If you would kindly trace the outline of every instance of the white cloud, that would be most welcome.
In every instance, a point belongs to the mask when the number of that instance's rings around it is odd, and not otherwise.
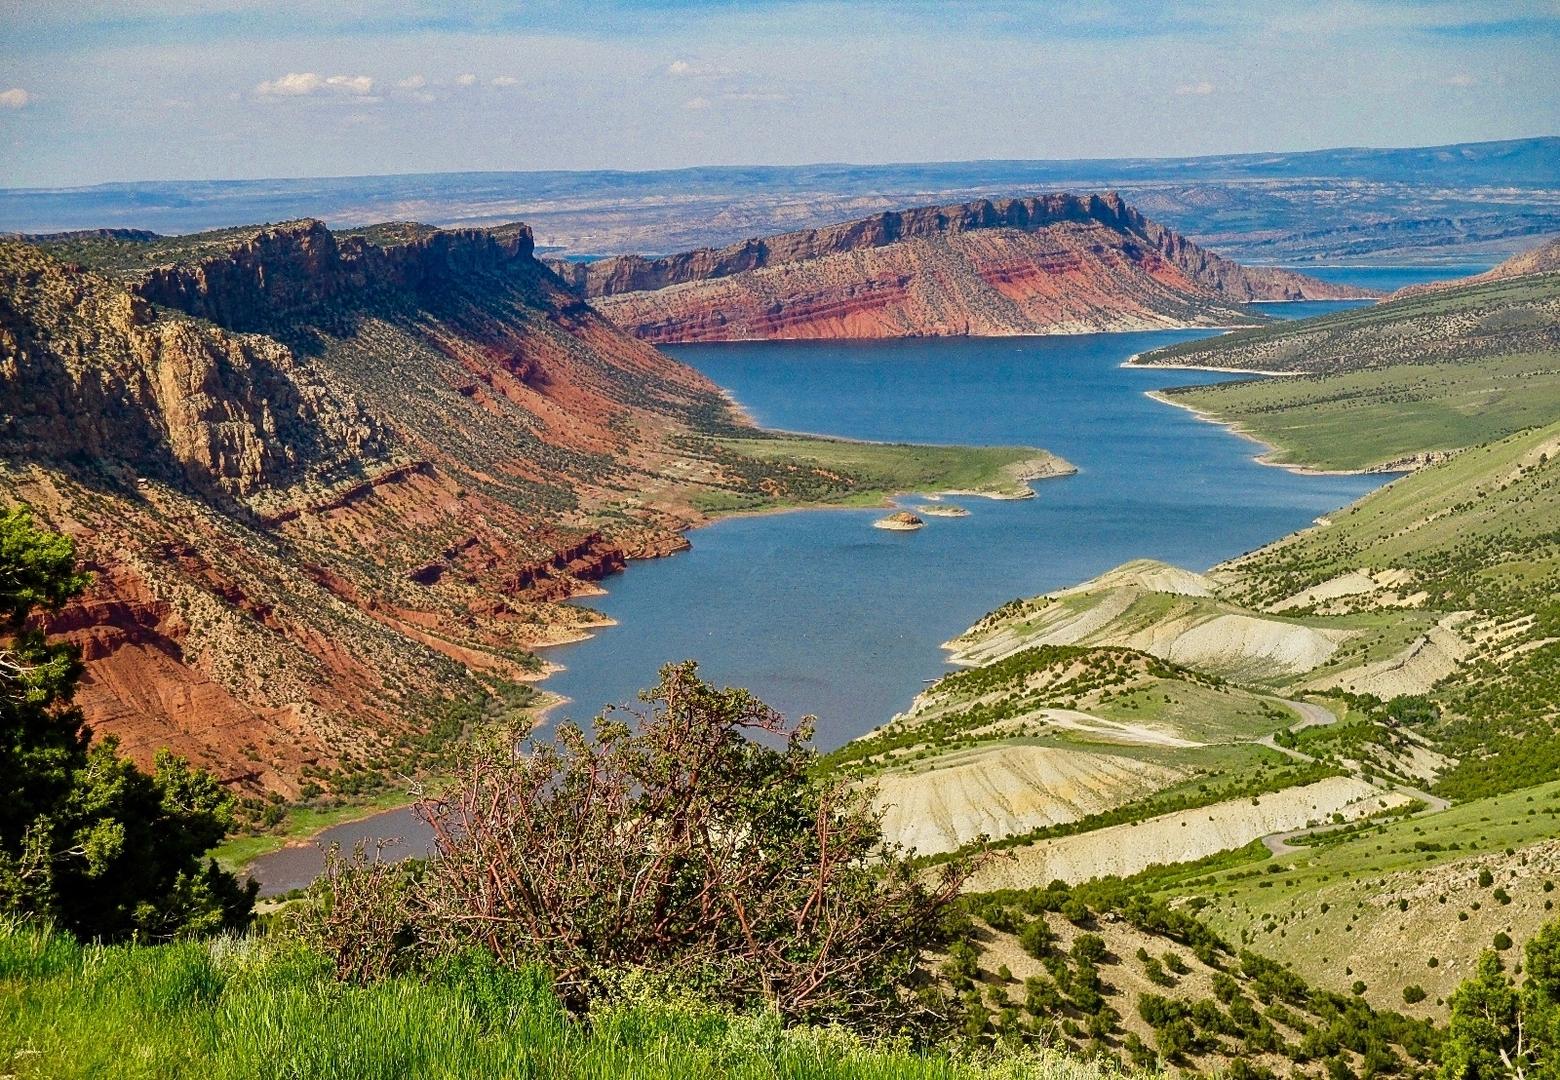
[[[335,75],[324,77],[312,72],[291,72],[276,79],[259,83],[255,92],[263,96],[306,96],[325,90],[362,96],[373,92],[374,78],[364,75]]]
[[[1213,94],[1216,88],[1211,82],[1205,80],[1194,83],[1178,85],[1175,89],[1175,93],[1179,95],[1206,96]]]
[[[683,59],[677,59],[670,63],[665,70],[667,75],[676,78],[709,78],[727,76],[734,74],[731,69],[715,66],[693,63]]]
[[[427,80],[420,72],[409,76],[398,81],[396,85],[400,88],[406,90],[419,90],[427,85]]]
[[[1467,72],[1458,72],[1441,80],[1444,85],[1460,88],[1468,88],[1477,85],[1479,80]]]
[[[463,73],[456,80],[457,84],[464,87],[468,87],[474,85],[478,81],[476,76],[471,73]]]
[[[703,96],[691,98],[684,102],[684,108],[690,110],[702,110],[707,109],[711,106],[711,102]]]
[[[18,86],[0,92],[0,108],[18,110],[25,107],[30,101],[33,96],[26,90]]]
[[[491,81],[491,85],[498,87],[513,87],[519,85],[520,80],[515,77],[507,75],[494,77]]]
[[[266,96],[300,96],[314,93],[323,87],[325,81],[316,73],[289,73],[274,80],[262,82],[255,88],[257,93]]]
[[[371,93],[375,82],[371,77],[364,75],[347,76],[342,74],[328,77],[325,81],[327,86],[331,89],[353,94],[362,95]]]

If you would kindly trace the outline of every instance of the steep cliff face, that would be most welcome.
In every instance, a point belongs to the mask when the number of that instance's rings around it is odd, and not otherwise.
[[[656,258],[624,256],[587,263],[550,262],[555,272],[615,322],[640,338],[658,342],[737,339],[1042,334],[1189,325],[1236,325],[1254,318],[1239,306],[1251,301],[1362,297],[1370,294],[1274,268],[1246,268],[1207,251],[1139,214],[1114,193],[1085,196],[1062,194],[885,213],[855,222]]]
[[[556,604],[638,554],[677,546],[675,492],[701,478],[675,440],[710,423],[738,423],[709,382],[599,317],[534,260],[525,227],[447,231],[395,224],[339,235],[309,221],[177,238],[113,232],[0,242],[0,500],[31,504],[46,521],[73,534],[96,579],[88,595],[48,627],[81,646],[88,670],[81,698],[91,724],[143,758],[169,744],[242,787],[299,795],[306,773],[340,778],[406,754],[405,748],[443,703],[540,670],[528,648],[575,635],[589,614]],[[633,491],[669,492],[662,502],[624,500]]]
[[[150,301],[198,316],[232,329],[261,331],[289,325],[326,305],[362,302],[368,292],[413,294],[443,289],[453,277],[464,274],[525,274],[534,268],[532,231],[522,224],[479,230],[436,230],[412,224],[382,226],[337,237],[319,221],[302,221],[263,229],[207,254],[197,250],[181,263],[148,267],[134,284],[135,292]]]
[[[97,275],[68,270],[34,247],[12,242],[0,251],[0,379],[16,397],[0,418],[0,436],[11,453],[115,460],[166,479],[183,478],[201,489],[243,496],[265,487],[295,482],[308,472],[381,457],[387,450],[382,429],[357,403],[334,393],[278,341],[159,315],[147,301]]]

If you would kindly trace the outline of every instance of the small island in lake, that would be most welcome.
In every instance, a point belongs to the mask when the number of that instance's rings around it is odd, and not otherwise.
[[[904,511],[900,511],[873,522],[875,528],[893,531],[914,531],[923,527],[924,523],[923,519],[911,513]]]
[[[926,516],[950,518],[957,518],[969,516],[969,511],[963,507],[953,504],[931,504],[929,505],[918,505],[914,507],[915,514]]]

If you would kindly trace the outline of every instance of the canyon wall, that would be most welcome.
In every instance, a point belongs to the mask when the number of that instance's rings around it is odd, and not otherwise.
[[[0,502],[28,504],[46,524],[72,534],[94,583],[82,600],[45,620],[46,629],[80,646],[87,671],[79,698],[90,724],[142,760],[169,745],[245,792],[294,798],[413,766],[433,719],[543,669],[531,648],[578,635],[591,614],[560,603],[635,556],[674,549],[692,514],[677,498],[702,478],[676,442],[687,433],[741,423],[707,380],[603,320],[534,260],[526,227],[447,231],[397,224],[338,234],[307,221],[176,238],[115,231],[0,242]]]
[[[1333,285],[1279,268],[1247,268],[1207,251],[1139,214],[1114,193],[1084,196],[1061,194],[889,212],[852,222],[660,257],[622,256],[586,263],[549,261],[549,268],[617,324],[640,338],[658,342],[776,338],[851,338],[1068,333],[1176,326],[1229,326],[1254,321],[1245,304],[1258,300],[1339,299],[1372,295],[1360,289]]]

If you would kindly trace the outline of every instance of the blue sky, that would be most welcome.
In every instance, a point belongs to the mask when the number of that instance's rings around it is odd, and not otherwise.
[[[816,0],[600,0],[450,3],[420,0],[0,0],[0,186],[73,185],[113,180],[271,177],[485,169],[660,168],[695,164],[1185,155],[1355,145],[1419,145],[1560,133],[1560,2],[1405,0],[1180,3],[994,0],[823,2]]]

